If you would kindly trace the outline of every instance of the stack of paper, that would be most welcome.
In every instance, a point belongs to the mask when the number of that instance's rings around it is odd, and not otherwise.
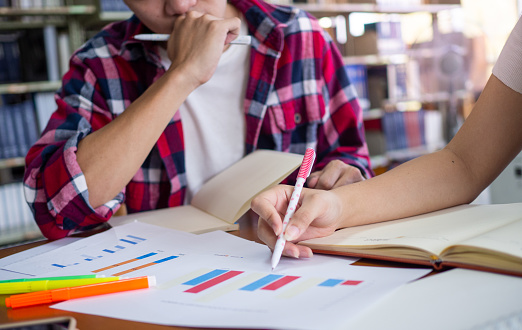
[[[52,306],[64,310],[149,323],[168,325],[203,327],[280,328],[304,329],[337,328],[403,284],[427,274],[430,269],[402,269],[352,266],[353,259],[317,255],[307,260],[283,258],[276,270],[272,273],[270,263],[271,252],[266,246],[219,231],[198,235],[190,234],[138,222],[133,222],[81,240],[2,268],[24,276],[58,276],[94,273],[110,276],[134,277],[148,275],[156,275],[158,286],[154,288],[72,300]]]

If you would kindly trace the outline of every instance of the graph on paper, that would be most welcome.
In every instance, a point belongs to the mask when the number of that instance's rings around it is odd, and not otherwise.
[[[273,298],[288,299],[297,297],[301,295],[322,293],[327,294],[333,290],[350,290],[350,288],[358,288],[364,285],[366,281],[358,279],[313,277],[279,274],[251,272],[239,270],[221,269],[201,269],[184,275],[160,286],[161,290],[174,290],[182,294],[191,294],[195,302],[204,303],[208,303],[220,298],[230,299],[233,295],[252,295],[265,294],[269,295]]]
[[[153,274],[158,266],[174,261],[184,255],[173,251],[168,251],[166,244],[159,243],[157,237],[151,238],[147,234],[125,233],[118,237],[89,244],[80,242],[71,246],[68,252],[51,254],[46,258],[42,258],[14,267],[13,271],[34,276],[41,276],[48,273],[62,274],[85,273],[94,273],[109,276],[141,276],[140,271],[145,271],[146,275]]]

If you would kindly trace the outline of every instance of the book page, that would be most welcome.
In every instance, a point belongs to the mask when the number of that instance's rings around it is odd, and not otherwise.
[[[229,223],[235,223],[250,207],[251,200],[259,193],[266,189],[279,183],[301,165],[303,155],[267,150],[257,150],[231,166],[208,181],[204,185],[196,194],[190,204]]]
[[[422,259],[439,256],[444,248],[490,231],[517,220],[522,213],[522,202],[513,204],[481,205],[464,205],[408,218],[362,226],[353,227],[342,229],[327,237],[300,242],[314,249],[361,253],[395,257]],[[416,249],[420,251],[415,254],[412,249]]]
[[[136,213],[123,216],[113,217],[109,220],[109,224],[113,227],[136,221],[164,227],[181,231],[197,234],[204,233],[216,230],[230,231],[239,229],[238,225],[230,224],[212,216],[192,206],[187,205],[156,210]]]
[[[444,251],[443,257],[445,261],[460,263],[474,264],[482,266],[497,268],[522,273],[522,211],[519,215],[519,220],[496,229],[479,236],[464,241],[457,245],[450,247]]]

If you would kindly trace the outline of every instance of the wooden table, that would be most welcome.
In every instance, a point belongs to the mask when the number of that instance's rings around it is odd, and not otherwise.
[[[162,329],[196,329],[194,328],[165,326],[117,319],[93,315],[70,312],[51,308],[47,305],[36,306],[17,309],[6,308],[4,300],[6,296],[0,295],[0,324],[32,320],[43,318],[63,316],[73,316],[77,321],[77,327],[82,330],[95,329],[131,329],[136,330],[145,329],[149,330]],[[257,219],[253,216],[244,217],[239,221],[240,229],[230,233],[246,239],[262,243],[257,236]],[[48,241],[40,241],[0,250],[0,258],[14,254],[46,243]],[[363,259],[356,262],[354,265],[385,267],[419,267],[410,265],[379,261],[373,260]],[[74,236],[88,236],[108,229],[110,227],[107,226],[88,233],[84,233]]]

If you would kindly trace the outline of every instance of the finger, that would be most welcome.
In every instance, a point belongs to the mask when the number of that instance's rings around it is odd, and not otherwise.
[[[316,188],[319,178],[322,173],[322,171],[317,171],[312,173],[311,173],[307,180],[307,186],[310,188]]]
[[[333,189],[342,186],[358,182],[365,180],[365,179],[361,172],[358,168],[351,166],[349,166],[342,175],[337,181],[332,188]]]
[[[293,187],[284,185],[279,185],[259,194],[252,200],[251,205],[252,210],[271,227],[276,235],[280,234],[282,230],[282,221],[288,205],[288,201],[290,198],[292,193]]]
[[[260,217],[258,220],[257,232],[258,236],[262,242],[266,244],[271,250],[273,250],[276,242],[277,241],[277,237],[274,233],[272,229],[265,220]]]
[[[275,236],[270,227],[261,217],[258,221],[258,237],[273,251],[277,240],[277,236]],[[282,254],[289,257],[298,258],[308,258],[312,256],[311,248],[306,247],[297,245],[291,242],[286,241]]]
[[[292,217],[289,222],[284,233],[284,236],[287,241],[294,241],[298,239],[303,234],[313,221],[320,213],[320,209],[317,205],[316,199],[312,198],[308,198],[308,195],[312,195],[314,194],[313,190],[309,189],[303,189],[301,196],[301,206],[297,209]]]
[[[315,186],[315,189],[331,190],[343,172],[343,168],[347,165],[337,159],[328,163],[322,171],[319,177]]]
[[[293,242],[289,242],[287,241],[285,245],[285,247],[283,251],[283,255],[290,257],[297,258],[309,258],[313,256],[312,250],[308,247],[295,244]]]

